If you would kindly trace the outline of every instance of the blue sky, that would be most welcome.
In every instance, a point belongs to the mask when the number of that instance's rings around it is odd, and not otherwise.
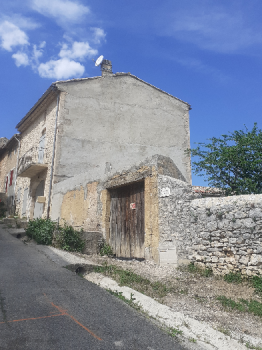
[[[0,137],[5,136],[9,138],[16,132],[15,126],[41,96],[53,81],[78,77],[84,77],[101,75],[92,60],[102,54],[113,62],[113,72],[129,72],[181,99],[191,104],[190,120],[191,144],[194,148],[194,142],[202,142],[211,137],[247,127],[251,128],[256,121],[262,129],[260,105],[262,79],[262,0],[218,0],[166,0],[161,2],[154,0],[111,1],[99,0],[80,1],[68,0],[14,0],[0,3],[0,87],[1,91],[0,130]],[[193,185],[205,185],[202,178],[193,176]]]

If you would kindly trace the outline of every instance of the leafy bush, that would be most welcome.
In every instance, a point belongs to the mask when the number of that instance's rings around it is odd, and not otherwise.
[[[53,233],[56,226],[56,224],[49,219],[36,218],[38,219],[29,220],[27,229],[25,230],[28,237],[33,239],[39,244],[47,245],[51,245],[52,243]]]
[[[6,216],[5,214],[7,209],[6,210],[4,202],[0,202],[0,218],[2,218]]]
[[[26,233],[28,237],[33,239],[39,244],[48,245],[52,245],[54,238],[57,247],[64,250],[71,251],[76,251],[81,252],[86,244],[82,238],[82,232],[76,231],[72,226],[68,226],[65,222],[64,226],[58,226],[57,223],[53,222],[49,219],[45,219],[37,218],[38,219],[29,220],[27,230],[26,228]],[[53,233],[56,232],[56,235]]]
[[[85,243],[85,242],[82,238],[82,230],[80,231],[75,230],[72,226],[70,226],[65,223],[63,227],[58,227],[58,234],[56,238],[59,248],[69,251],[80,252],[84,249]]]

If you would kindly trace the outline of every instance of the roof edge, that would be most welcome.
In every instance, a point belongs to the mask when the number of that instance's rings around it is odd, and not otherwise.
[[[58,90],[58,89],[55,83],[52,83],[51,85],[40,98],[29,111],[21,120],[16,126],[16,129],[19,130],[19,129],[22,125],[31,115],[44,100],[52,93]]]
[[[113,77],[125,76],[129,76],[136,79],[137,80],[146,84],[151,87],[183,103],[187,105],[190,111],[192,109],[190,104],[189,103],[182,100],[153,85],[141,79],[134,75],[129,72],[128,73],[124,72],[118,72],[116,73],[115,73],[105,77],[103,76],[90,77],[84,78],[80,78],[65,80],[57,81],[53,83],[55,85],[61,83],[67,83],[81,81],[89,80],[102,79],[107,79]]]

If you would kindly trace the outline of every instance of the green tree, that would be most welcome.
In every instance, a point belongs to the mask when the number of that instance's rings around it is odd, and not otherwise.
[[[251,194],[255,194],[262,193],[262,130],[258,129],[256,122],[250,132],[245,126],[245,130],[234,131],[228,135],[223,135],[219,138],[215,137],[208,139],[209,143],[197,143],[198,146],[194,149],[188,149],[186,152],[196,158],[192,162],[192,168],[195,174],[201,176],[205,176],[210,187],[215,187],[223,189],[226,195]]]

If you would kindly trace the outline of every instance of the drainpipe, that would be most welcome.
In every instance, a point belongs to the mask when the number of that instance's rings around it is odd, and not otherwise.
[[[47,214],[47,218],[49,218],[50,214],[50,208],[51,192],[52,188],[53,172],[54,165],[55,149],[56,140],[57,128],[58,113],[59,109],[60,93],[58,93],[57,98],[56,118],[55,121],[54,137],[53,146],[53,150],[52,159],[50,177],[50,183],[49,188],[48,201]]]
[[[18,166],[19,157],[20,149],[20,140],[16,138],[16,136],[13,137],[17,140],[18,144],[18,152],[17,156],[16,169],[15,177],[14,190],[14,200],[15,202],[16,192],[15,194],[17,180]]]

